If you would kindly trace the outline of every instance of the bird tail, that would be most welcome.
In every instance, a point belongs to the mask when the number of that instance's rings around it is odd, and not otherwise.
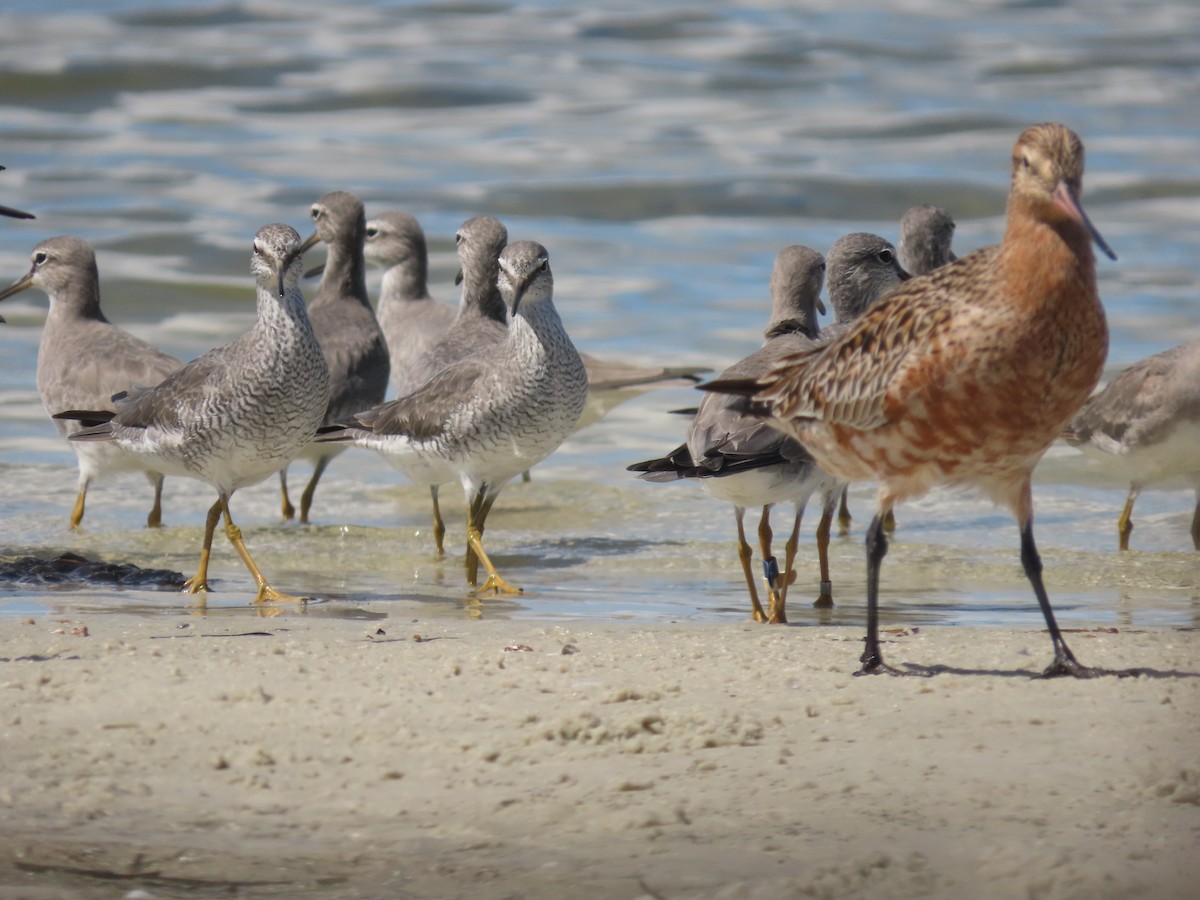
[[[84,427],[79,431],[68,436],[70,440],[103,440],[111,438],[112,433],[111,422],[116,413],[109,410],[67,410],[52,415],[53,419],[78,421]]]

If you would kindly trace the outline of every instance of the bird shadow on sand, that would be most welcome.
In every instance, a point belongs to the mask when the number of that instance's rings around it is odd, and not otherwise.
[[[929,666],[911,663],[902,663],[906,674],[927,677],[944,674],[1017,678],[1040,680],[1046,678],[1042,673],[1028,670],[1011,670],[957,667],[937,664]],[[1095,667],[1090,669],[1090,678],[1112,677],[1123,678],[1131,678],[1144,677],[1154,679],[1183,678],[1200,678],[1200,672],[1194,672],[1175,670],[1161,670],[1145,667],[1125,669],[1110,669]]]

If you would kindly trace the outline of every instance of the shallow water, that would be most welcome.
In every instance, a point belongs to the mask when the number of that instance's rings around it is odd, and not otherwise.
[[[898,217],[912,202],[938,202],[956,215],[959,253],[999,238],[1011,141],[1026,124],[1053,118],[1076,128],[1088,145],[1087,210],[1121,259],[1098,264],[1112,331],[1110,370],[1200,334],[1195,248],[1200,229],[1200,11],[1191,3],[905,3],[891,10],[856,11],[851,4],[605,4],[603,9],[560,3],[369,4],[128,2],[38,4],[16,0],[1,13],[0,202],[37,213],[36,222],[0,221],[0,284],[24,274],[33,244],[52,234],[79,234],[97,246],[107,315],[166,350],[188,359],[245,329],[254,311],[247,259],[252,233],[267,221],[287,221],[307,234],[309,203],[331,188],[355,191],[371,211],[404,207],[421,218],[431,241],[433,291],[453,299],[453,231],[482,211],[503,217],[513,238],[535,238],[551,248],[561,314],[580,348],[605,357],[723,367],[756,348],[767,311],[766,285],[775,252],[789,242],[825,249],[843,232],[869,229],[894,238]],[[696,403],[691,390],[642,395],[578,435],[497,503],[488,531],[490,551],[523,596],[484,604],[482,615],[738,621],[747,615],[730,510],[693,486],[637,483],[623,467],[674,447],[687,423],[665,411]],[[233,508],[261,565],[281,588],[320,596],[308,615],[480,615],[466,599],[458,558],[432,560],[426,491],[408,485],[370,452],[353,450],[334,463],[319,489],[312,528],[278,524],[276,487],[269,482],[237,494]],[[139,475],[94,485],[82,533],[64,528],[75,489],[74,457],[41,410],[33,378],[45,297],[30,291],[2,305],[0,387],[0,545],[12,553],[67,550],[192,573],[210,492],[203,485],[169,479],[163,531],[142,528],[151,494]],[[1115,520],[1126,491],[1068,449],[1054,447],[1039,470],[1034,502],[1049,588],[1066,626],[1194,625],[1200,617],[1200,566],[1187,532],[1194,498],[1187,485],[1147,491],[1138,502],[1132,553],[1116,554]],[[1016,531],[1007,515],[970,496],[940,491],[898,510],[900,528],[884,569],[884,622],[1040,626],[1041,619],[1018,564]],[[863,533],[872,491],[854,489],[855,530],[834,544],[835,610],[824,619],[807,605],[815,586],[809,520],[790,612],[794,622],[862,621]],[[11,613],[130,608],[176,615],[186,604],[178,595],[145,591],[32,591],[1,588],[0,611]],[[228,546],[217,544],[209,610],[244,616],[250,581]],[[450,517],[458,490],[445,489]]]

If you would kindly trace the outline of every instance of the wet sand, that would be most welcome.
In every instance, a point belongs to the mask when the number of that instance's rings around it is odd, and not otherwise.
[[[229,896],[682,898],[887,897],[1184,898],[1200,881],[1200,639],[1194,629],[1075,630],[1067,639],[1090,666],[1143,669],[1139,677],[1042,681],[1029,678],[1049,661],[1049,640],[1041,630],[931,628],[891,630],[883,649],[893,664],[949,667],[932,678],[852,677],[862,640],[859,629],[706,624],[546,623],[394,616],[369,622],[286,613],[275,618],[107,615],[0,619],[4,780],[0,792],[0,898]]]

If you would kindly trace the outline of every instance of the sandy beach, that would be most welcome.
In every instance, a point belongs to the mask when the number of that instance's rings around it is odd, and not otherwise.
[[[884,650],[893,665],[945,666],[932,678],[852,677],[862,640],[860,629],[707,624],[555,623],[399,615],[367,622],[288,612],[273,618],[120,614],[0,619],[3,760],[0,898],[233,896],[695,898],[868,897],[1185,898],[1200,884],[1200,638],[1190,629],[1081,630],[1066,635],[1083,662],[1108,669],[1138,668],[1137,677],[1042,681],[1029,678],[1049,661],[1050,643],[1042,630],[907,628],[888,631]]]

